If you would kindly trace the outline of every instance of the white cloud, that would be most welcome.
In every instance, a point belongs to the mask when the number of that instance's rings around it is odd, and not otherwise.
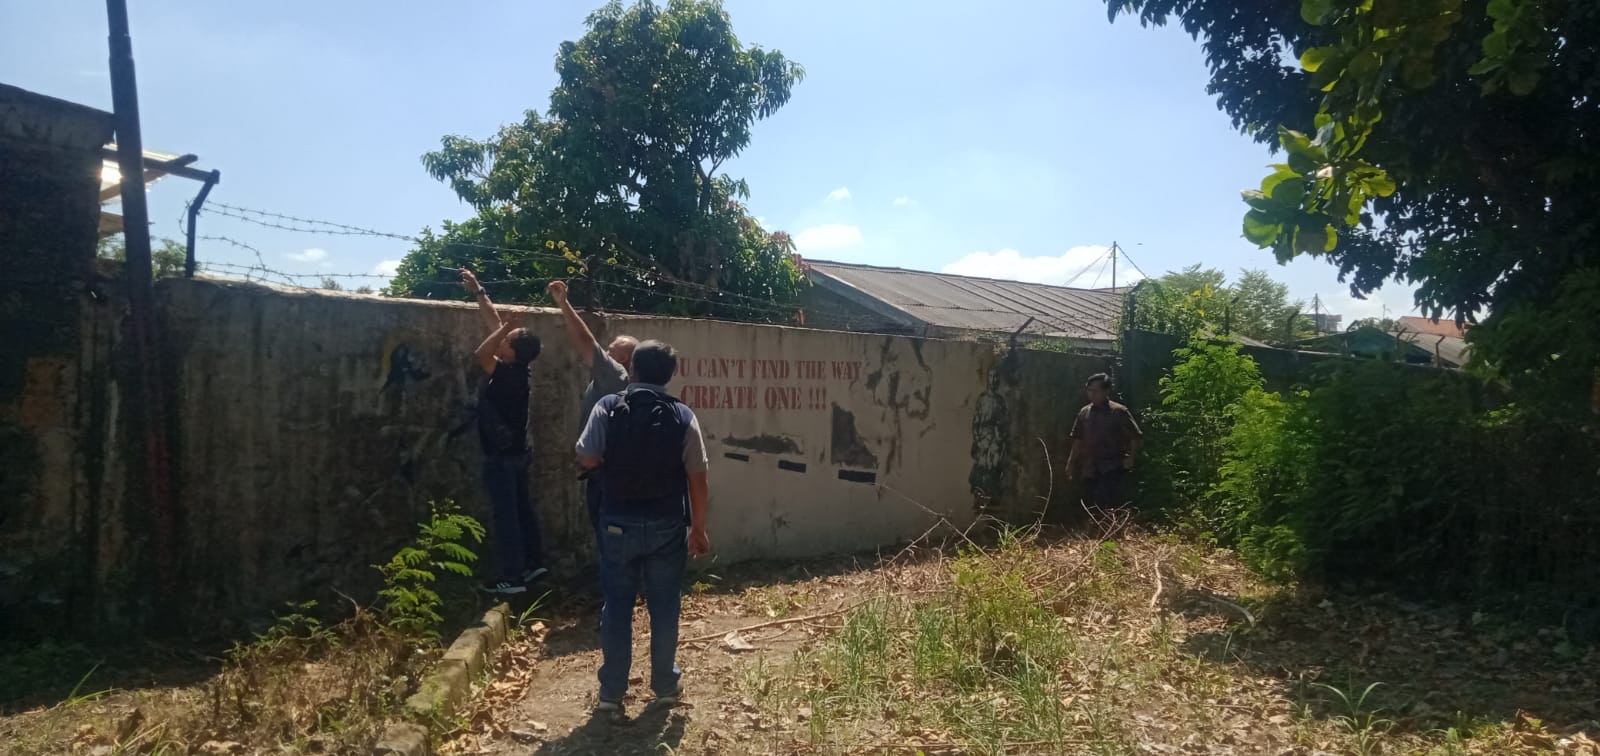
[[[859,246],[862,242],[862,234],[858,226],[839,224],[828,224],[807,228],[795,234],[793,240],[799,252],[803,254]]]
[[[917,201],[907,196],[901,196],[896,198],[892,201],[892,205],[898,207],[908,207],[918,205]]]
[[[827,195],[827,199],[830,201],[841,201],[851,199],[851,193],[847,187],[841,187],[834,190]]]
[[[1071,248],[1059,256],[1027,256],[1014,249],[1004,249],[993,252],[981,251],[970,253],[943,267],[942,272],[954,274],[1085,288],[1111,286],[1110,267],[1107,257],[1110,247],[1095,245],[1084,245]],[[1129,265],[1119,265],[1116,284],[1124,287],[1144,277]]]
[[[390,277],[395,275],[401,260],[383,260],[376,264],[372,270],[372,274]]]
[[[1405,315],[1416,314],[1417,309],[1412,298],[1412,292],[1399,285],[1391,284],[1370,294],[1364,299],[1358,299],[1350,294],[1348,288],[1321,294],[1320,299],[1323,311],[1343,316],[1342,326],[1347,327],[1356,320],[1369,317],[1374,318],[1386,317],[1395,318]],[[1307,300],[1306,309],[1310,311],[1311,303]]]
[[[297,253],[290,253],[286,254],[287,258],[298,262],[313,263],[320,263],[326,261],[328,254],[325,250],[318,248],[309,248]]]

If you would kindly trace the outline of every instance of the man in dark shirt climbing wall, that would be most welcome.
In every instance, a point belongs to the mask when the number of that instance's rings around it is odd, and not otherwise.
[[[1068,478],[1083,481],[1091,504],[1100,509],[1116,508],[1126,501],[1123,486],[1127,471],[1132,469],[1140,445],[1142,433],[1127,407],[1110,399],[1112,383],[1108,374],[1100,373],[1092,376],[1086,381],[1086,392],[1090,402],[1079,411],[1071,431],[1072,446],[1066,467]]]
[[[476,361],[490,378],[478,405],[479,436],[483,452],[483,482],[491,503],[494,539],[499,571],[498,577],[489,581],[486,591],[503,594],[525,593],[526,584],[544,575],[539,527],[530,492],[531,447],[528,441],[530,369],[541,350],[540,338],[509,320],[503,320],[472,271],[461,271],[462,283],[478,304],[485,324],[492,331],[475,352]]]

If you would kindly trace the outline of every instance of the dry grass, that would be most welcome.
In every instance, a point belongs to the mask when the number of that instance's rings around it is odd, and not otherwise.
[[[770,752],[849,753],[1199,753],[1510,754],[1563,753],[1600,755],[1590,733],[1600,732],[1592,699],[1600,699],[1591,673],[1575,673],[1559,655],[1520,663],[1521,684],[1504,686],[1489,646],[1439,646],[1432,615],[1382,605],[1332,607],[1257,583],[1234,559],[1162,538],[1124,533],[1120,538],[1044,540],[1029,532],[1010,531],[991,546],[937,554],[913,567],[878,568],[874,589],[860,605],[832,621],[830,635],[779,664],[750,664],[741,674],[741,687],[773,724]],[[1385,657],[1362,651],[1374,634],[1414,653],[1409,661],[1430,671],[1420,679],[1403,656]],[[1600,653],[1574,660],[1595,669]],[[1341,617],[1365,623],[1355,633]]]
[[[193,685],[93,692],[92,679],[59,702],[0,719],[0,742],[5,744],[4,753],[25,756],[52,754],[158,754],[349,753],[369,749],[389,716],[414,689],[419,672],[437,653],[437,643],[409,641],[380,625],[368,613],[360,613],[329,629],[297,614],[252,643],[236,646],[215,674]]]

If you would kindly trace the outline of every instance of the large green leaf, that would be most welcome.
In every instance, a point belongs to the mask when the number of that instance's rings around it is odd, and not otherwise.
[[[1246,239],[1260,247],[1265,247],[1271,245],[1282,231],[1282,225],[1273,222],[1271,216],[1259,210],[1252,209],[1245,214],[1243,225],[1243,234]]]
[[[1332,14],[1336,4],[1335,0],[1304,0],[1301,4],[1301,17],[1307,23],[1313,25],[1320,25]]]

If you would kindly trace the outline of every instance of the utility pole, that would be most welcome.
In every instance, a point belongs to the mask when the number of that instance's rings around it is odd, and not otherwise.
[[[118,158],[122,186],[120,194],[124,220],[125,253],[126,257],[125,278],[132,300],[149,299],[152,271],[149,219],[145,191],[142,140],[136,81],[126,0],[107,0],[109,35],[109,57]]]
[[[163,621],[176,621],[169,602],[177,595],[176,514],[169,488],[167,426],[156,351],[159,341],[154,306],[152,261],[142,142],[136,80],[126,0],[107,0],[109,58],[118,160],[121,173],[121,191],[126,257],[124,276],[129,305],[128,336],[133,359],[132,399],[126,408],[137,454],[130,456],[130,490],[143,490],[152,517],[157,616]]]
[[[1119,249],[1116,241],[1113,241],[1111,249],[1111,286],[1114,290],[1117,286],[1117,258]]]

